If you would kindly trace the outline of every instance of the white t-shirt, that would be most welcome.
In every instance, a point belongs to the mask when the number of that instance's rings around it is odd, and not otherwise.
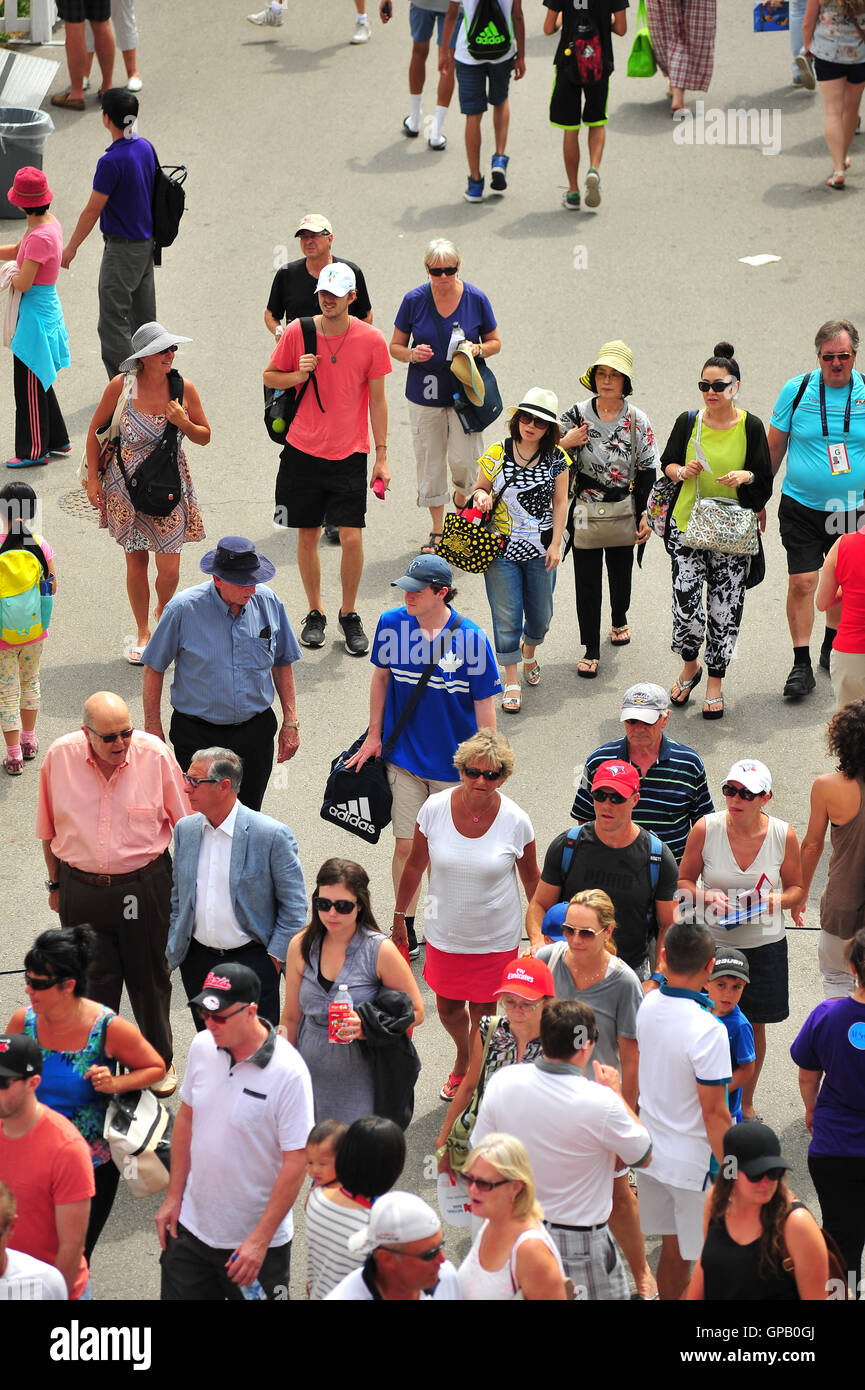
[[[709,1167],[711,1152],[697,1089],[698,1084],[724,1085],[732,1076],[728,1034],[722,1023],[711,1015],[709,997],[665,986],[646,995],[637,1014],[636,1030],[639,1049],[639,1111],[652,1136],[653,1152],[646,1172],[658,1181],[680,1188],[702,1190]]]
[[[523,911],[515,862],[535,837],[530,818],[515,802],[501,794],[497,817],[484,835],[475,839],[461,835],[454,826],[451,810],[451,788],[429,796],[418,815],[418,825],[430,844],[429,900],[435,907],[434,913],[427,910],[424,920],[425,939],[441,952],[479,954],[517,950],[522,931]]]
[[[0,1302],[25,1300],[34,1301],[55,1301],[68,1300],[68,1293],[65,1279],[56,1267],[17,1250],[7,1249],[7,1260],[5,1272],[0,1277]]]
[[[607,1087],[588,1081],[573,1065],[541,1059],[528,1066],[511,1066],[496,1072],[487,1083],[471,1140],[474,1146],[487,1134],[504,1131],[520,1139],[528,1151],[538,1196],[546,1221],[568,1225],[595,1225],[607,1222],[612,1208],[613,1182],[617,1154],[627,1164],[638,1163],[647,1154],[651,1140],[644,1125],[632,1118],[621,1098]]]
[[[462,11],[457,20],[457,40],[455,50],[456,61],[471,65],[477,65],[485,60],[475,58],[469,53],[466,42],[466,33],[471,24],[478,6],[479,0],[462,0]],[[499,0],[501,10],[513,38],[512,0]],[[510,61],[516,54],[516,44],[512,41],[510,48],[502,57],[488,61],[501,62]]]
[[[233,910],[230,888],[230,864],[239,802],[235,801],[231,810],[219,826],[215,827],[204,817],[196,878],[196,891],[193,935],[197,941],[214,949],[234,949],[250,943],[251,937],[241,929]]]
[[[461,1297],[456,1267],[446,1259],[440,1267],[439,1280],[433,1290],[421,1290],[419,1301],[459,1301]],[[326,1297],[325,1301],[335,1300],[348,1301],[374,1301],[374,1297],[363,1277],[362,1267],[347,1275]]]
[[[283,1153],[304,1149],[314,1118],[311,1077],[304,1061],[287,1039],[269,1034],[274,1048],[264,1068],[250,1058],[233,1066],[230,1054],[218,1048],[211,1033],[199,1033],[190,1046],[180,1100],[192,1108],[191,1164],[180,1211],[180,1222],[208,1246],[232,1250],[247,1237],[259,1221],[281,1169]],[[293,1218],[290,1210],[271,1237],[270,1247],[286,1244],[293,1235]]]

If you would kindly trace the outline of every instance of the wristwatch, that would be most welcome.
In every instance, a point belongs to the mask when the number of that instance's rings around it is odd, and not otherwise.
[[[292,728],[299,730],[300,725],[299,720],[291,721],[283,720],[283,727]]]
[[[53,881],[49,879],[45,879],[45,886],[49,893],[59,890],[60,885],[59,881]]]

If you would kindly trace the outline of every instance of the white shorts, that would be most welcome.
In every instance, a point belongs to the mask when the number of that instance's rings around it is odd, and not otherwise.
[[[703,1191],[677,1187],[658,1181],[644,1171],[639,1171],[637,1177],[640,1226],[644,1235],[676,1235],[681,1259],[691,1261],[698,1259],[703,1249],[703,1214],[705,1195]]]

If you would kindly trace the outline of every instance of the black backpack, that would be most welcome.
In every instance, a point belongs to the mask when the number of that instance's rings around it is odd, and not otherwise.
[[[182,186],[187,176],[186,166],[161,166],[155,148],[151,145],[156,163],[151,204],[153,226],[154,252],[154,264],[161,264],[161,254],[162,248],[172,245],[178,234],[180,222],[185,209],[185,193]]]
[[[131,477],[127,474],[122,459],[120,441],[116,441],[116,460],[128,494],[134,508],[146,515],[157,517],[169,516],[181,500],[181,483],[178,459],[179,431],[178,426],[167,424],[163,438],[145,458]],[[168,375],[171,399],[182,403],[184,391],[184,380],[173,368]]]
[[[474,58],[481,61],[495,61],[504,57],[512,47],[512,38],[510,28],[498,0],[480,0],[470,24],[466,25],[466,44],[469,54]]]
[[[306,381],[296,388],[282,388],[264,387],[264,425],[272,441],[284,446],[288,430],[295,416],[308,385],[312,383],[319,411],[324,412],[314,371]],[[315,353],[317,338],[314,318],[301,318],[302,346],[304,353]]]

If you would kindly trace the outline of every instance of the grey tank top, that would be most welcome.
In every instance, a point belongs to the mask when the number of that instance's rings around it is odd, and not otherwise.
[[[860,794],[860,805],[857,814],[844,825],[831,825],[831,852],[827,882],[820,903],[820,926],[828,933],[843,940],[850,940],[865,923],[865,784],[861,778],[855,778]]]

